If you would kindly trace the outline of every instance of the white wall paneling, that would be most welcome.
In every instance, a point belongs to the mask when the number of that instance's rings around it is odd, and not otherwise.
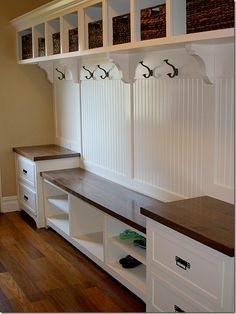
[[[140,65],[136,68],[135,83],[126,84],[121,81],[122,75],[114,65],[98,58],[84,61],[87,68],[94,72],[94,79],[87,80],[85,76],[89,73],[82,69],[80,76],[80,83],[76,84],[70,81],[64,81],[54,80],[56,128],[57,141],[71,148],[77,147],[82,153],[82,166],[91,171],[129,187],[164,201],[203,195],[208,195],[233,203],[233,162],[234,154],[233,150],[234,130],[233,111],[234,97],[234,82],[231,63],[233,63],[232,44],[223,47],[211,46],[214,68],[212,72],[213,84],[205,84],[204,75],[196,60],[183,49],[142,54],[139,61],[138,55],[133,56],[137,63],[142,60],[154,71],[154,77],[146,79],[142,75],[148,71]],[[179,76],[171,79],[166,75],[172,69],[162,61],[166,58],[179,69]],[[96,67],[99,63],[107,70],[112,69],[109,73],[109,79],[101,79],[100,75],[105,74]]]
[[[138,79],[134,85],[134,110],[135,114],[134,123],[134,134],[135,180],[167,191],[171,194],[175,194],[181,197],[189,197],[203,194],[203,162],[204,146],[203,125],[204,115],[203,92],[203,83],[201,79],[151,79],[147,80],[143,79]]]
[[[124,83],[120,80],[86,80],[81,82],[81,88],[82,92],[81,96],[82,104],[82,126],[83,148],[83,158],[85,162],[107,170],[122,176],[126,176],[130,171],[130,145],[131,141],[130,114],[130,86]]]
[[[81,137],[80,114],[80,91],[79,84],[72,81],[54,79],[54,103],[56,135],[56,142],[61,145],[70,149],[80,152],[81,150]]]

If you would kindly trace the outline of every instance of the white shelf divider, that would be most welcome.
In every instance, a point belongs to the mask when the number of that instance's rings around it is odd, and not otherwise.
[[[112,242],[112,243],[120,248],[124,251],[138,260],[143,264],[146,265],[146,249],[141,248],[133,244],[133,240],[120,240],[119,237],[112,237],[108,239]]]
[[[48,202],[56,207],[62,211],[67,214],[69,213],[68,196],[66,195],[58,195],[56,196],[51,196],[47,198],[47,200]]]
[[[97,232],[95,233],[85,234],[77,236],[78,237],[73,237],[74,240],[78,242],[78,244],[85,248],[99,259],[102,261],[104,261],[104,255],[103,236],[103,232]]]
[[[131,290],[141,298],[145,301],[146,295],[146,266],[142,264],[134,268],[130,269],[126,269],[121,266],[118,261],[112,261],[107,264],[108,266],[111,270],[114,276],[115,277],[121,282],[127,286],[128,286],[130,290]]]
[[[60,234],[61,234],[61,231],[67,235],[69,235],[69,225],[68,216],[66,215],[57,215],[59,216],[51,217],[46,219],[47,221],[47,225],[52,228]]]

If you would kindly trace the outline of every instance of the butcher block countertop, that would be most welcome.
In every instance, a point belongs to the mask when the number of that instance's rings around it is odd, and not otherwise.
[[[24,147],[14,147],[13,150],[14,152],[27,158],[33,161],[56,159],[64,158],[79,157],[80,153],[76,152],[54,144],[49,144],[47,145],[30,146]]]
[[[80,168],[73,168],[75,169],[59,170],[42,172],[40,176],[77,197],[82,199],[108,214],[145,233],[146,231],[146,217],[150,218],[199,242],[229,256],[234,256],[234,206],[228,203],[206,196],[172,202],[165,203],[155,199],[134,191],[108,180]]]
[[[234,210],[234,205],[230,204],[208,196],[203,196],[190,199],[183,200],[167,203],[165,203],[158,207],[152,206],[141,208],[141,213],[145,216],[150,218],[162,224],[187,236],[204,244],[229,256],[234,256],[234,225],[235,221]]]
[[[73,168],[75,169],[59,170],[42,172],[41,176],[48,181],[67,191],[69,193],[87,202],[108,214],[122,221],[132,227],[146,234],[146,219],[140,212],[140,207],[145,206],[151,206],[158,207],[161,203],[161,202],[152,198],[131,190],[120,185],[89,172],[80,168]]]

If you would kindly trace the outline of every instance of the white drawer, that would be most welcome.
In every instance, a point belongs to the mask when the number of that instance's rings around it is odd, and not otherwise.
[[[23,156],[18,156],[17,159],[18,171],[18,175],[22,178],[29,184],[34,187],[35,187],[35,164],[31,161],[26,158],[22,157]]]
[[[152,288],[152,292],[148,293],[148,298],[152,298],[148,303],[150,304],[150,308],[147,308],[147,311],[163,312],[167,313],[174,312],[186,312],[190,313],[195,312],[211,312],[213,311],[197,302],[192,298],[185,293],[161,278],[154,273],[150,273],[150,278],[148,279],[152,282],[149,283]]]
[[[21,204],[27,208],[29,210],[34,213],[35,216],[37,214],[36,205],[36,194],[35,192],[31,190],[27,187],[22,184],[19,184],[19,197]]]
[[[211,302],[219,306],[222,301],[222,287],[224,280],[224,263],[220,258],[216,258],[216,254],[210,253],[213,250],[168,228],[158,225],[161,227],[157,228],[152,226],[149,228],[148,237],[151,250],[148,254],[148,262],[151,268],[157,270],[154,272],[158,272],[158,268],[169,276],[178,280],[185,286],[187,291],[190,289],[199,296],[199,298],[205,297]]]

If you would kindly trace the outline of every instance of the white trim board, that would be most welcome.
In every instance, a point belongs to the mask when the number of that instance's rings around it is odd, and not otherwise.
[[[1,213],[4,213],[18,211],[20,210],[18,201],[17,196],[11,196],[9,197],[2,197],[1,204]]]

